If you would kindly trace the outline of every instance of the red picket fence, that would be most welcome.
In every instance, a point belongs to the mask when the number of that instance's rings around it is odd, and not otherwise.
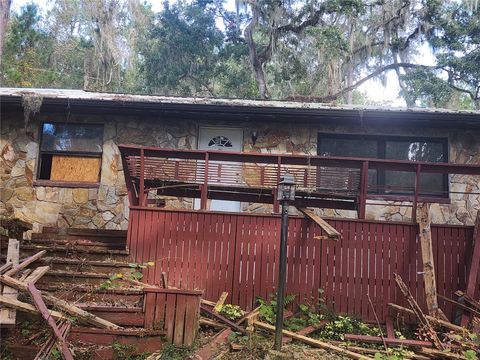
[[[139,262],[153,261],[156,265],[145,270],[144,281],[159,285],[161,272],[167,272],[169,284],[180,288],[204,290],[206,299],[216,301],[222,291],[229,291],[227,302],[237,304],[247,310],[253,309],[257,296],[265,298],[274,293],[277,274],[278,248],[280,232],[280,217],[275,215],[221,213],[132,207],[130,213],[128,240],[132,261]],[[381,322],[386,318],[388,301],[406,306],[393,278],[394,273],[400,274],[421,306],[425,308],[421,257],[417,234],[418,228],[415,224],[343,219],[327,220],[343,235],[339,241],[315,240],[313,236],[324,235],[319,227],[311,221],[300,217],[292,217],[289,224],[287,266],[287,293],[296,295],[296,303],[316,302],[321,288],[327,305],[335,312],[356,315],[367,321],[374,321],[374,316],[367,297],[369,293]],[[472,249],[473,227],[444,225],[432,225],[432,232],[438,293],[452,298],[455,291],[465,289],[467,267]],[[453,316],[453,307],[440,299],[440,305],[448,316]]]

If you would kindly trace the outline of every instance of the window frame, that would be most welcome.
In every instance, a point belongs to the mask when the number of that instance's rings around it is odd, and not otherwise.
[[[444,156],[443,164],[449,162],[449,145],[447,137],[434,137],[399,135],[381,135],[357,134],[323,133],[319,132],[317,138],[317,154],[321,157],[320,153],[322,138],[339,139],[349,139],[356,140],[363,139],[377,142],[377,155],[376,159],[389,160],[394,159],[386,159],[386,144],[388,141],[407,142],[429,142],[442,144],[442,149]],[[377,172],[377,190],[374,192],[369,192],[369,197],[373,198],[400,201],[405,201],[411,199],[411,195],[402,193],[385,192],[386,180],[385,176],[386,170],[379,170]],[[419,195],[423,199],[435,199],[442,200],[449,199],[449,187],[450,187],[448,174],[443,174],[443,195]]]
[[[105,127],[103,123],[98,123],[90,122],[86,123],[80,122],[56,121],[51,121],[45,120],[40,123],[39,134],[39,147],[38,160],[36,170],[36,180],[34,181],[34,185],[39,186],[49,186],[72,187],[86,188],[99,187],[101,178],[103,159],[103,154],[104,132]],[[42,150],[42,146],[44,138],[43,128],[45,124],[62,124],[92,126],[101,126],[102,130],[101,143],[102,151],[98,152],[90,151],[76,151],[54,150]],[[83,157],[100,158],[100,171],[98,180],[96,182],[76,181],[62,181],[47,179],[41,179],[41,175],[43,155],[60,155],[76,157]]]

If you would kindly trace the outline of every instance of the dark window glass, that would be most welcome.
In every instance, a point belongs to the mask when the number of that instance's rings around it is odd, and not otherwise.
[[[320,144],[319,155],[324,156],[356,157],[376,158],[378,153],[378,145],[377,141],[358,138],[338,138],[331,137],[327,138],[321,138]]]
[[[103,130],[103,125],[98,125],[86,124],[44,123],[42,129],[42,138],[41,151],[56,151],[79,152],[100,153],[102,152]]]
[[[324,156],[360,157],[429,162],[447,162],[446,142],[442,140],[392,138],[332,135],[325,135],[319,134],[318,155]],[[368,177],[369,181],[368,188],[370,193],[405,194],[413,194],[415,187],[415,174],[411,172],[369,170]],[[444,196],[447,190],[447,177],[442,174],[421,174],[420,181],[420,195],[437,196]]]
[[[444,162],[446,159],[446,154],[444,154],[444,144],[439,142],[415,141],[385,141],[385,158],[389,159],[429,162]],[[415,190],[415,174],[411,172],[385,171],[385,193],[394,193],[413,194]],[[442,195],[444,191],[444,174],[421,174],[420,179],[420,192],[424,195]]]

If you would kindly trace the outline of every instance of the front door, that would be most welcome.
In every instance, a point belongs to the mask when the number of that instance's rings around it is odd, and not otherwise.
[[[241,152],[243,148],[243,129],[239,128],[217,127],[200,127],[199,131],[198,148],[200,150],[213,150],[222,151]],[[241,205],[239,201],[216,200],[211,200],[209,208],[212,211],[240,212],[241,208]],[[200,208],[200,200],[196,198],[195,205],[196,209]],[[222,178],[218,179],[220,183]]]

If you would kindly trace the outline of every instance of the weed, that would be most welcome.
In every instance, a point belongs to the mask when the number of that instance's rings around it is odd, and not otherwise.
[[[221,306],[220,313],[221,314],[229,319],[233,321],[240,319],[244,314],[244,312],[238,305],[226,304]]]

